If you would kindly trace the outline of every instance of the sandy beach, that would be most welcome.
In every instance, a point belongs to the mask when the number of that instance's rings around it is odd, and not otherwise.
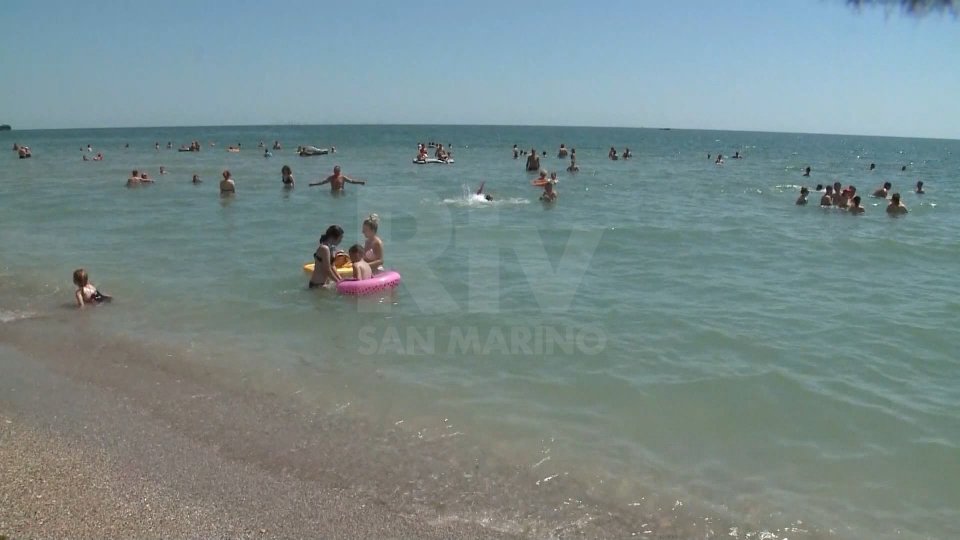
[[[466,452],[436,435],[378,428],[360,417],[337,410],[316,410],[279,395],[244,389],[244,379],[231,380],[228,373],[186,364],[162,351],[96,347],[97,338],[66,324],[59,340],[38,340],[34,331],[51,331],[50,321],[25,321],[0,326],[0,481],[6,488],[0,495],[0,533],[12,539],[82,537],[115,538],[317,538],[407,538],[612,537],[652,528],[640,511],[629,517],[600,511],[585,498],[574,500],[561,480],[543,485],[526,469],[496,466],[482,451]],[[656,523],[659,532],[638,537],[664,538],[675,524],[661,516]]]

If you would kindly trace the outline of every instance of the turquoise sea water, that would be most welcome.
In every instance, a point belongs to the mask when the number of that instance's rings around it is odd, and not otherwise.
[[[575,480],[616,509],[650,499],[688,506],[785,537],[957,538],[960,534],[960,303],[958,231],[960,141],[707,131],[515,127],[287,126],[0,132],[0,145],[29,144],[35,157],[20,161],[12,151],[0,154],[0,319],[9,326],[24,318],[67,317],[72,299],[71,271],[80,265],[117,301],[92,315],[98,328],[119,338],[179,347],[205,361],[240,366],[261,385],[288,385],[414,430],[440,425],[551,481]],[[360,222],[372,211],[380,216],[388,266],[401,272],[405,283],[391,295],[349,300],[330,291],[307,291],[303,270],[326,226],[337,223],[347,231],[344,247],[360,239]],[[794,206],[800,184],[856,184],[868,211],[859,218],[833,210]],[[559,202],[544,207],[512,145],[548,151],[543,168],[559,171]],[[412,165],[417,141],[453,144],[455,165]],[[902,193],[910,215],[892,219],[869,193],[885,180]],[[367,186],[349,185],[343,198],[306,184],[328,174],[335,163]],[[576,149],[581,172],[570,176],[555,153],[561,142]],[[297,144],[337,147],[336,155],[303,158],[292,155]],[[149,171],[156,185],[126,190],[125,179],[132,168]],[[222,169],[233,171],[237,196],[220,199],[216,184]],[[746,156],[717,168],[706,155],[737,150]],[[282,190],[279,171],[283,163],[293,167],[297,188]],[[267,160],[255,145],[277,139],[286,147]],[[632,161],[606,160],[609,146],[632,149]],[[468,196],[483,181],[496,200],[485,204]],[[104,162],[81,162],[87,143],[107,157]],[[201,153],[177,153],[178,145],[201,140]],[[926,195],[911,192],[917,179],[926,182]],[[239,141],[245,149],[237,155],[223,149]]]

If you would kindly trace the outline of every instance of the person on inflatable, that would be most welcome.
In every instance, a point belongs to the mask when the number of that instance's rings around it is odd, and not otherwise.
[[[363,248],[363,259],[374,271],[379,272],[383,270],[384,252],[382,239],[377,235],[379,224],[379,216],[376,214],[370,214],[362,224],[362,231],[365,241]]]
[[[325,232],[319,239],[319,245],[313,256],[315,262],[314,269],[308,284],[308,288],[313,289],[313,288],[322,287],[331,281],[335,283],[342,279],[338,274],[333,263],[336,252],[336,246],[342,241],[343,235],[343,229],[337,225],[330,225]]]
[[[360,244],[355,244],[349,248],[348,252],[353,268],[353,280],[360,280],[371,279],[373,276],[373,271],[369,263],[364,260],[364,255],[363,248]]]

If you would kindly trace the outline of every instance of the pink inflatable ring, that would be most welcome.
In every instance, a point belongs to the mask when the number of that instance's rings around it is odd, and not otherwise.
[[[365,295],[385,291],[394,288],[400,284],[401,280],[400,274],[392,270],[377,274],[369,279],[361,280],[345,279],[337,283],[337,291],[342,294],[349,295]]]

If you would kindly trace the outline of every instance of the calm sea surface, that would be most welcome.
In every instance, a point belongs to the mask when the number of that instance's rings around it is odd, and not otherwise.
[[[286,126],[0,132],[0,295],[0,325],[46,317],[95,327],[105,335],[104,355],[113,339],[176,347],[203,361],[241,369],[258,385],[284,387],[414,430],[440,426],[545,479],[578,482],[614,508],[654,499],[792,538],[834,534],[841,538],[960,538],[960,225],[960,141],[669,130],[510,127]],[[392,294],[352,300],[330,291],[307,291],[303,270],[326,226],[339,223],[347,232],[343,247],[361,240],[360,223],[370,212],[380,215],[387,265],[403,274],[404,284]],[[793,205],[801,184],[853,183],[863,195],[867,214],[857,217],[831,210]],[[559,202],[545,207],[511,147],[546,149],[543,168],[559,172]],[[81,265],[116,302],[81,317],[72,311],[71,271]],[[410,163],[418,141],[452,144],[456,164],[419,166]],[[902,193],[910,215],[890,219],[882,202],[866,196],[885,180]],[[348,185],[342,198],[306,184],[328,175],[335,163],[365,186]],[[561,142],[576,149],[581,172],[571,176],[556,155]],[[293,155],[296,145],[337,146],[336,155],[306,158]],[[236,197],[219,198],[216,180],[225,168],[237,179]],[[123,184],[132,169],[147,170],[157,183],[129,190]],[[284,191],[279,176],[282,164],[292,166],[298,186]],[[34,158],[20,161],[9,149],[15,141],[32,147]],[[633,160],[609,161],[608,147],[631,148]],[[260,140],[285,146],[268,160],[256,146]],[[468,194],[483,182],[494,203],[479,202]],[[87,143],[106,156],[103,162],[82,162]],[[745,155],[718,168],[706,154]],[[200,153],[178,153],[178,145],[201,140]],[[924,180],[927,194],[913,194],[915,181]],[[240,142],[242,153],[226,153],[225,146]]]

